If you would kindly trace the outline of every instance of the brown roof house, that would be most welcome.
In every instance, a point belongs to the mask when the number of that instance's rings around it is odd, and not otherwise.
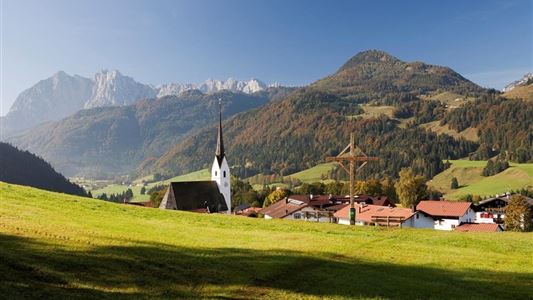
[[[169,209],[211,213],[220,212],[231,213],[231,194],[230,169],[225,154],[222,133],[222,125],[221,102],[219,101],[220,110],[217,143],[214,160],[211,172],[211,181],[171,182],[159,207],[161,209]]]
[[[475,219],[475,213],[472,206],[472,203],[468,202],[454,201],[431,201],[421,201],[416,207],[417,210],[433,218],[434,222],[433,228],[439,230],[453,230],[462,223],[473,223]]]
[[[433,219],[424,214],[411,209],[387,206],[371,205],[361,203],[356,205],[356,225],[368,225],[392,227],[433,228]],[[349,214],[349,204],[348,204],[334,214],[338,224],[350,225]]]
[[[291,195],[267,207],[262,209],[259,213],[264,215],[266,219],[278,218],[300,220],[319,222],[327,222],[334,223],[336,219],[334,213],[340,209],[344,208],[349,202],[349,196],[319,195]],[[353,200],[358,203],[371,204],[386,205],[395,206],[385,197],[376,197],[365,195],[360,195]]]

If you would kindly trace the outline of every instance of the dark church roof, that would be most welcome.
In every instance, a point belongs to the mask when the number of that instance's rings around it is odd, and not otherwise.
[[[219,101],[219,126],[218,131],[217,144],[215,153],[219,166],[221,166],[225,153],[223,140],[222,129],[222,109],[220,99]]]
[[[206,209],[211,213],[223,211],[227,211],[228,209],[223,195],[221,194],[215,181],[193,181],[189,182],[172,182],[169,186],[159,208],[164,209],[173,209],[191,211],[197,211]]]

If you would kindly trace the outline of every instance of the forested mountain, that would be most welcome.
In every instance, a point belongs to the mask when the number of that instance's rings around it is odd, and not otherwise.
[[[81,175],[96,177],[128,173],[135,169],[143,160],[159,156],[181,140],[184,136],[209,124],[216,122],[218,114],[218,99],[222,97],[224,114],[228,116],[263,105],[271,99],[283,97],[291,89],[285,88],[271,88],[252,94],[235,93],[224,91],[215,94],[207,95],[195,90],[185,92],[180,96],[170,96],[154,99],[146,99],[129,106],[113,107],[102,107],[84,110],[60,121],[43,125],[34,129],[23,135],[10,138],[9,142],[40,155],[49,161],[59,170],[68,176]]]
[[[449,68],[440,66],[431,65],[420,62],[405,62],[380,50],[369,50],[357,54],[349,60],[334,74],[316,82],[312,86],[351,100],[355,102],[362,103],[374,100],[378,103],[384,104],[410,101],[423,94],[440,90],[456,92],[461,94],[480,93],[483,89],[463,77]]]
[[[426,131],[416,126],[418,122],[428,122],[438,120],[447,113],[446,106],[437,102],[422,100],[420,96],[446,91],[475,96],[486,93],[483,89],[448,68],[418,63],[406,63],[381,51],[371,50],[357,54],[334,74],[296,91],[282,100],[231,118],[224,123],[224,128],[228,158],[238,176],[245,177],[261,172],[287,174],[313,166],[323,161],[325,156],[334,155],[344,148],[353,129],[357,135],[357,143],[369,154],[379,156],[381,160],[365,168],[366,174],[396,176],[401,167],[411,166],[418,172],[430,177],[443,170],[442,159],[463,157],[477,150],[479,144]],[[173,175],[199,169],[210,164],[215,140],[214,128],[207,128],[187,138],[166,153],[159,160],[146,162],[141,168],[146,172],[161,172]],[[399,109],[408,104],[409,117],[414,119],[403,123],[385,116],[369,117],[362,115],[361,103],[385,104],[392,105]]]
[[[450,112],[442,119],[441,124],[449,124],[451,128],[461,131],[469,127],[476,127],[478,131],[480,146],[477,152],[473,154],[475,159],[487,159],[497,153],[501,153],[511,160],[521,163],[533,161],[533,104],[518,100],[508,100],[494,94],[489,94],[481,97],[477,100],[466,104]]]
[[[20,150],[6,143],[0,142],[0,181],[22,185],[30,186],[51,191],[59,192],[83,196],[87,196],[83,188],[69,181],[62,175],[54,170],[54,169],[49,163],[29,152]]]

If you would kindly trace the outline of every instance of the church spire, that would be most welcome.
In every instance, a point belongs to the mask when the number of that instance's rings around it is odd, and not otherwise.
[[[218,162],[220,166],[225,155],[223,139],[222,132],[222,109],[221,100],[219,97],[219,126],[218,131],[217,144],[215,154]]]

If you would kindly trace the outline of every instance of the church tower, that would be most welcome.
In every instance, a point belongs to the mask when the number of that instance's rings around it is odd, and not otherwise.
[[[230,171],[228,163],[226,159],[224,148],[223,138],[222,133],[222,111],[221,101],[219,98],[219,121],[217,142],[214,161],[211,172],[211,180],[216,182],[220,191],[223,195],[225,199],[226,204],[228,208],[228,213],[231,213],[231,201],[230,178]]]

